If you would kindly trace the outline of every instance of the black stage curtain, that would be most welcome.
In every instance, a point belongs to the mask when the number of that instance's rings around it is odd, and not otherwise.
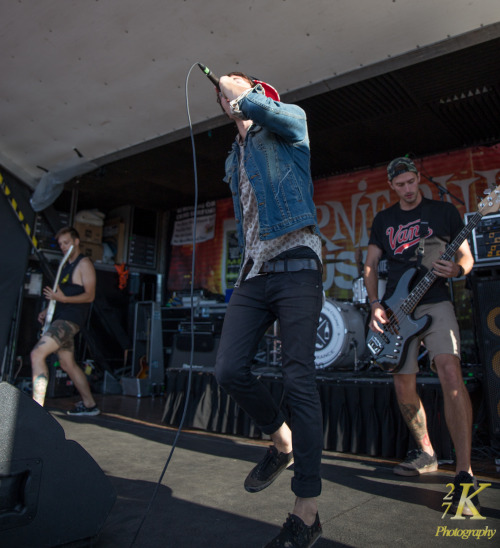
[[[416,447],[402,418],[390,378],[376,379],[350,379],[318,378],[318,387],[322,404],[324,428],[324,450],[393,458],[403,458],[409,449]],[[184,426],[207,431],[259,439],[267,439],[244,412],[218,385],[212,371],[193,371],[192,376],[191,394]],[[418,390],[426,411],[430,438],[439,460],[453,460],[452,443],[445,423],[442,392],[439,384],[435,378],[418,380]],[[188,384],[189,370],[167,369],[166,374],[166,401],[162,422],[172,426],[179,426],[184,409]],[[282,396],[282,386],[281,375],[261,375],[262,382],[266,385],[279,403]],[[469,383],[467,388],[472,389],[474,385]]]

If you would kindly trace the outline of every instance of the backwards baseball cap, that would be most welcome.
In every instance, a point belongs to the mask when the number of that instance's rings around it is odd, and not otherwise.
[[[406,157],[399,157],[392,160],[389,164],[387,168],[387,172],[389,181],[391,181],[400,174],[408,172],[419,173],[414,163],[410,158]]]
[[[263,87],[265,94],[267,97],[272,99],[272,100],[280,102],[280,97],[278,91],[272,86],[271,85],[259,80],[252,78],[256,85],[259,84]]]
[[[252,76],[248,76],[241,73],[236,73],[236,74],[245,76],[245,78],[249,79],[253,82],[254,86],[260,84],[264,90],[265,96],[272,99],[272,100],[280,102],[280,97],[278,91],[274,87],[267,83],[263,81],[259,80]],[[215,90],[218,96],[220,90],[215,86]],[[232,72],[228,74],[233,74]]]

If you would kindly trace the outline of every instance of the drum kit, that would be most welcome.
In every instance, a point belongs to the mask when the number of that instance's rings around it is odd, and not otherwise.
[[[317,370],[330,371],[359,371],[369,368],[371,355],[366,348],[366,335],[371,313],[366,289],[362,274],[362,264],[358,261],[358,270],[359,276],[352,281],[352,301],[342,301],[326,298],[323,305],[320,316],[315,346],[315,366]],[[272,329],[265,337],[266,349],[256,355],[255,360],[272,367],[281,365],[281,347],[278,322],[275,322]],[[382,296],[385,291],[387,276],[387,261],[380,261],[378,271],[378,295]]]
[[[370,316],[370,308],[366,289],[362,274],[362,266],[358,264],[359,277],[353,280],[352,289],[353,293],[352,302],[337,301],[327,298],[321,312],[316,341],[315,361],[316,369],[323,370],[349,370],[358,371],[366,368],[370,363],[365,343],[367,327]],[[387,271],[387,261],[380,261],[378,272],[378,296],[383,295],[385,291]]]

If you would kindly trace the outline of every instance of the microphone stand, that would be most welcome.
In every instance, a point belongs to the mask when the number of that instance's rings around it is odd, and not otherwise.
[[[444,201],[444,195],[446,194],[450,195],[451,198],[455,200],[460,204],[465,205],[465,203],[460,199],[449,191],[448,189],[437,182],[431,177],[425,176],[427,175],[422,174],[428,181],[435,185],[438,190],[439,194],[440,201]],[[453,280],[451,277],[449,280],[450,294],[452,302],[454,303],[454,299]]]
[[[448,189],[437,182],[431,177],[425,176],[427,175],[422,174],[424,178],[425,178],[430,182],[434,184],[438,190],[439,194],[440,201],[444,201],[444,195],[446,194],[450,195],[450,197],[460,204],[465,205],[465,203],[459,198],[450,192]]]

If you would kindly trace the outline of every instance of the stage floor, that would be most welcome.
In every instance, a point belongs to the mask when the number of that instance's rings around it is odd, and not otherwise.
[[[244,478],[266,449],[267,442],[191,430],[182,432],[156,496],[133,545],[137,548],[169,547],[176,548],[253,548],[262,546],[276,534],[294,503],[290,489],[291,470],[285,471],[275,483],[261,493],[249,494],[243,488]],[[443,496],[450,490],[446,486],[454,476],[451,465],[440,466],[439,472],[416,478],[405,478],[392,474],[393,461],[325,451],[322,460],[323,492],[319,500],[319,510],[324,532],[315,548],[387,546],[397,542],[401,547],[456,546],[457,537],[444,537],[443,532],[453,533],[459,530],[497,531],[492,544],[485,536],[473,541],[493,546],[500,533],[500,475],[491,458],[475,460],[474,465],[478,481],[492,483],[480,495],[482,520],[453,520],[443,514]],[[165,401],[163,397],[136,398],[129,396],[99,395],[95,396],[103,413],[96,417],[68,417],[65,412],[76,398],[55,398],[47,400],[46,408],[64,429],[67,439],[75,440],[91,455],[109,478],[117,494],[117,499],[98,537],[91,545],[96,548],[122,548],[131,546],[159,479],[176,435],[176,429],[164,425],[161,420]]]

